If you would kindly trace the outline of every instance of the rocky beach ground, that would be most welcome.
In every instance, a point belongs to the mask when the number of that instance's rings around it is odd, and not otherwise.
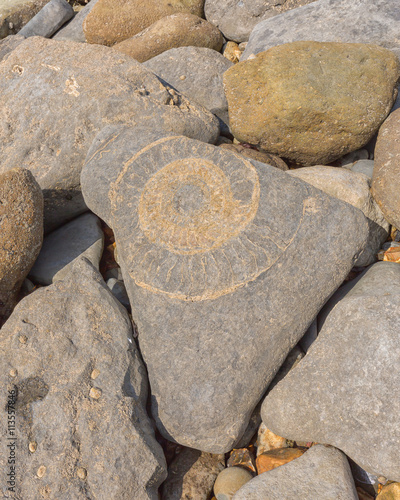
[[[0,0],[0,483],[2,498],[25,500],[400,500],[400,397],[400,97],[400,4],[395,0]]]

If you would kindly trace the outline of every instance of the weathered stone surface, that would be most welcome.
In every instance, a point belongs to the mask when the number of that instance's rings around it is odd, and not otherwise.
[[[224,83],[228,104],[231,131],[238,141],[257,145],[269,152],[304,165],[326,164],[365,145],[373,136],[391,109],[397,93],[396,83],[400,75],[400,62],[392,52],[375,45],[308,42],[296,42],[272,48],[260,54],[254,59],[236,64],[224,74]]]
[[[66,41],[70,40],[73,41],[84,43],[86,42],[86,38],[83,29],[83,23],[88,14],[89,14],[97,2],[99,0],[91,0],[84,8],[79,11],[71,21],[58,30],[52,38],[55,40]]]
[[[34,36],[50,37],[63,25],[74,16],[74,11],[71,5],[65,0],[51,0],[20,30],[19,34],[27,38]]]
[[[363,174],[359,174],[343,168],[324,166],[316,166],[292,170],[287,173],[309,183],[330,195],[349,203],[362,211],[368,220],[369,228],[369,235],[366,247],[354,265],[362,267],[376,262],[377,253],[383,243],[386,239],[389,233],[389,225],[379,207],[372,197],[370,190],[370,180]]]
[[[245,430],[252,411],[289,351],[301,337],[326,299],[347,275],[367,236],[367,222],[361,212],[270,166],[250,161],[217,147],[182,137],[166,137],[146,146],[139,152],[134,145],[131,159],[125,156],[123,165],[114,164],[118,175],[109,194],[111,202],[111,226],[115,235],[119,261],[132,307],[132,316],[138,327],[141,351],[146,362],[152,389],[152,411],[160,430],[164,436],[181,444],[213,453],[227,452]],[[322,226],[333,243],[321,255],[319,240]]]
[[[399,500],[400,498],[400,483],[396,482],[385,486],[376,498],[376,500]]]
[[[312,447],[301,457],[284,466],[260,475],[248,482],[234,495],[233,500],[279,500],[285,499],[310,500],[316,499],[323,500],[358,500],[358,497],[347,459],[339,450],[321,445]]]
[[[258,455],[256,461],[257,471],[258,475],[259,475],[265,472],[268,472],[276,468],[286,464],[298,458],[303,455],[307,448],[303,447],[293,448],[287,447],[282,448],[270,450]]]
[[[122,305],[130,311],[131,309],[128,296],[125,288],[124,283],[122,280],[118,280],[114,278],[110,278],[107,282],[107,285],[114,296]]]
[[[151,72],[129,57],[104,47],[72,42],[59,42],[38,37],[33,37],[24,41],[10,53],[0,68],[0,78],[3,83],[0,92],[0,109],[3,117],[0,127],[0,171],[4,172],[17,165],[31,169],[44,192],[45,202],[45,229],[49,230],[86,210],[80,190],[79,179],[85,156],[95,136],[106,125],[120,122],[129,124],[144,123],[150,127],[212,141],[216,140],[219,130],[217,119],[203,107],[193,104],[174,90],[167,90]]]
[[[198,102],[222,120],[228,127],[228,106],[224,91],[222,79],[223,73],[231,67],[232,63],[215,50],[204,47],[196,47],[191,46],[171,49],[147,61],[144,65],[169,84],[185,95],[192,101]]]
[[[351,171],[355,172],[362,173],[372,180],[374,165],[374,160],[370,160],[364,159],[366,160],[359,160],[353,163],[351,167]]]
[[[56,498],[61,500],[94,498],[103,499],[158,499],[157,488],[166,475],[166,464],[161,448],[154,438],[152,427],[144,409],[147,396],[147,382],[144,368],[132,336],[131,322],[126,312],[112,296],[99,274],[86,259],[80,259],[65,280],[38,290],[21,301],[0,332],[1,368],[0,380],[3,390],[0,396],[1,420],[1,444],[5,451],[10,431],[7,427],[7,391],[17,390],[15,405],[16,418],[17,464],[16,497],[31,500],[42,498]],[[4,452],[0,458],[3,489],[6,484],[6,472],[11,470]]]
[[[214,486],[214,493],[217,500],[231,500],[236,492],[245,484],[253,478],[252,473],[245,469],[240,467],[230,467],[223,470],[218,476]]]
[[[281,170],[288,170],[288,166],[286,164],[282,159],[275,155],[270,154],[263,151],[260,151],[237,144],[222,144],[221,147],[228,150],[236,152],[244,156],[244,157],[265,163],[280,169]]]
[[[100,221],[94,214],[86,213],[66,224],[54,231],[45,238],[43,244],[41,251],[29,275],[36,282],[44,285],[48,285],[55,281],[62,279],[67,275],[74,262],[82,256],[88,259],[95,268],[99,269],[99,264],[103,249],[104,235],[101,229]]]
[[[21,43],[26,38],[20,35],[10,35],[5,38],[1,40],[0,41],[0,61],[2,61],[6,56],[9,53]]]
[[[400,57],[400,43],[398,35],[398,23],[400,19],[398,0],[318,0],[310,4],[261,22],[253,30],[241,60],[249,59],[253,55],[266,50],[274,46],[290,42],[305,40],[324,42],[341,42],[374,43],[394,51]]]
[[[284,438],[275,434],[268,429],[265,424],[261,423],[258,432],[256,445],[257,447],[257,456],[267,451],[274,449],[284,448],[288,446],[287,440]]]
[[[203,17],[203,10],[204,0],[99,0],[96,5],[84,21],[83,26],[86,39],[89,43],[101,44],[111,46],[124,40],[132,37],[162,18],[179,12],[193,14],[200,17]]]
[[[387,220],[397,228],[400,228],[400,109],[391,113],[380,129],[379,132],[374,154],[374,166],[372,182],[372,194],[382,210]]]
[[[50,0],[2,0],[0,7],[0,38],[4,38],[9,35],[17,33],[20,29],[44,7]]]
[[[162,487],[162,493],[161,498],[164,500],[208,500],[213,489],[214,483],[218,474],[225,468],[225,459],[224,455],[215,455],[188,448],[184,448],[170,465],[168,471],[168,476]]]
[[[43,198],[41,190],[33,176],[28,170],[17,168],[0,175],[0,326],[11,312],[16,302],[19,289],[38,255],[43,241]]]
[[[394,395],[400,382],[400,374],[397,361],[400,354],[398,339],[398,320],[400,308],[400,266],[394,263],[378,262],[372,266],[333,309],[325,321],[318,337],[300,364],[270,392],[263,403],[262,415],[265,425],[273,431],[290,439],[329,443],[342,450],[366,471],[378,475],[383,475],[392,480],[400,480],[400,471],[397,449],[392,443],[400,439],[399,428],[400,404]]]
[[[238,42],[247,41],[253,28],[259,23],[264,20],[291,9],[305,5],[316,0],[243,0],[239,2],[236,0],[206,0],[204,8],[206,19],[220,29],[224,35],[226,39]]]
[[[136,35],[121,42],[113,46],[113,49],[126,54],[140,62],[144,62],[170,49],[189,46],[204,47],[219,51],[223,43],[223,38],[221,32],[213,25],[197,16],[186,13],[178,13],[160,19],[150,26]]]

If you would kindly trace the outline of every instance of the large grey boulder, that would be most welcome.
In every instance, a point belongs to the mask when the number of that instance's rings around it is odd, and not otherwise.
[[[306,40],[326,42],[374,43],[394,51],[400,57],[400,43],[398,35],[398,25],[400,18],[400,7],[397,0],[318,0],[310,4],[263,21],[256,25],[252,32],[245,50],[240,59],[245,60],[256,54],[274,46],[290,42]]]
[[[166,465],[162,450],[154,437],[152,427],[144,409],[147,398],[147,382],[145,370],[132,336],[131,322],[126,312],[113,297],[99,274],[86,259],[80,259],[66,279],[48,287],[39,289],[21,301],[0,332],[1,372],[0,418],[1,442],[3,451],[15,440],[17,444],[16,459],[15,498],[30,500],[47,497],[62,500],[95,498],[101,500],[158,500],[157,488],[166,476]],[[5,474],[12,471],[7,452],[0,455],[0,466],[4,488],[6,484]]]
[[[349,203],[362,211],[368,220],[369,228],[369,235],[366,247],[354,265],[362,267],[376,262],[378,252],[388,235],[390,226],[378,205],[373,198],[370,191],[371,182],[367,176],[342,168],[318,165],[320,166],[307,167],[289,171],[289,175],[297,177],[330,195]]]
[[[118,174],[108,195],[110,200],[110,223],[115,235],[119,261],[132,307],[132,316],[138,328],[141,350],[148,369],[152,394],[152,411],[162,435],[184,445],[213,453],[227,452],[243,433],[255,406],[290,350],[298,341],[328,297],[341,283],[351,268],[367,237],[367,222],[361,212],[270,166],[251,161],[217,147],[182,137],[164,137],[123,158],[124,164],[114,166]],[[320,237],[322,227],[331,243],[321,254]]]
[[[335,448],[316,445],[309,449],[305,454],[289,463],[259,475],[247,483],[233,496],[233,500],[280,500],[285,499],[308,500],[358,500],[358,496],[352,476],[349,464],[345,455]]]
[[[97,2],[99,0],[91,0],[86,6],[77,13],[73,19],[58,30],[52,37],[54,40],[67,41],[69,40],[83,43],[87,42],[83,30],[83,23],[87,16],[91,11]]]
[[[62,26],[74,16],[74,11],[71,5],[65,0],[51,0],[20,30],[19,34],[26,37],[26,38],[34,36],[50,37]]]
[[[266,426],[279,435],[298,441],[311,441],[328,443],[342,450],[367,472],[384,476],[395,481],[400,481],[400,469],[397,450],[393,443],[400,439],[400,404],[395,395],[400,382],[399,357],[400,267],[397,263],[379,262],[368,269],[364,275],[336,305],[326,319],[317,339],[297,367],[268,394],[262,405],[262,417]]]
[[[68,273],[74,262],[81,257],[87,258],[97,270],[98,269],[103,250],[104,236],[99,219],[93,213],[85,213],[72,221],[60,227],[45,237],[41,251],[29,275],[32,280],[43,285],[48,285],[57,280],[63,279]]]
[[[221,119],[225,127],[229,127],[228,104],[225,96],[222,79],[222,74],[234,64],[217,51],[204,47],[181,47],[171,49],[143,63],[148,68],[177,90],[185,95],[192,101],[197,102]]]
[[[254,26],[264,20],[277,15],[282,12],[307,4],[316,0],[243,0],[239,1],[235,0],[205,0],[205,15],[207,20],[217,26],[228,40],[239,42],[247,41]]]
[[[175,90],[168,90],[151,72],[129,57],[102,46],[50,40],[38,37],[32,37],[19,44],[0,66],[0,78],[3,83],[0,90],[0,108],[3,119],[0,128],[0,173],[17,165],[24,166],[33,172],[44,192],[45,202],[45,227],[47,231],[86,210],[80,190],[79,177],[86,154],[96,134],[106,125],[116,123],[132,124],[143,123],[158,130],[195,137],[205,141],[215,141],[219,132],[217,119],[204,108],[196,104],[192,104]]]

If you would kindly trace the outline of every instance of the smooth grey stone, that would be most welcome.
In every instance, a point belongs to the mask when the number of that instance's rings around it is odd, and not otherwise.
[[[126,308],[130,311],[131,308],[125,286],[122,280],[119,280],[114,278],[110,278],[107,282],[107,285],[116,299]]]
[[[74,16],[74,11],[71,5],[65,0],[50,0],[19,32],[19,34],[25,37],[40,36],[48,38],[50,37],[62,26],[70,19]]]
[[[336,305],[326,319],[317,339],[301,363],[279,384],[272,390],[263,402],[262,415],[264,424],[275,433],[297,441],[310,441],[328,443],[342,450],[359,465],[371,474],[382,475],[394,481],[400,481],[400,470],[397,447],[392,444],[400,439],[400,402],[396,396],[400,381],[399,359],[400,267],[397,263],[379,262],[369,268],[350,291]]]
[[[183,137],[163,137],[138,152],[134,144],[131,160],[124,156],[124,164],[113,166],[119,174],[109,193],[111,226],[115,235],[119,261],[132,308],[132,316],[138,328],[141,351],[147,366],[152,390],[152,413],[163,436],[187,446],[213,453],[228,452],[245,430],[253,410],[289,352],[303,335],[323,304],[348,274],[367,237],[367,221],[360,211],[271,166],[246,159],[221,148]],[[321,226],[332,243],[321,252],[320,242]]]
[[[55,40],[59,40],[63,41],[70,40],[82,43],[86,43],[86,39],[83,30],[83,23],[88,14],[89,14],[98,0],[91,0],[84,8],[79,11],[71,21],[66,24],[54,34],[52,38]]]
[[[143,63],[148,68],[173,87],[193,101],[197,102],[221,119],[227,129],[229,128],[228,105],[225,95],[222,78],[223,73],[234,64],[217,51],[203,47],[181,47],[171,49]]]
[[[299,341],[299,345],[306,354],[308,350],[313,343],[316,339],[318,335],[318,330],[317,319],[315,319],[310,326],[304,335]]]
[[[19,499],[36,500],[43,497],[43,490],[60,500],[84,500],[88,498],[129,500],[133,499],[158,500],[158,487],[166,477],[166,464],[162,449],[155,439],[153,429],[145,410],[148,392],[146,371],[132,336],[132,324],[127,312],[112,295],[97,270],[85,259],[80,259],[74,265],[70,273],[64,280],[37,290],[19,303],[0,333],[1,366],[0,381],[3,390],[0,395],[0,442],[5,451],[10,431],[7,425],[7,402],[8,390],[17,389],[16,408],[17,416],[16,436],[19,471],[16,489]],[[8,454],[1,453],[0,466],[2,471],[9,471]],[[37,443],[35,454],[29,451],[28,444]]]
[[[0,131],[0,173],[18,165],[27,168],[33,172],[44,193],[45,205],[45,227],[48,232],[86,210],[80,188],[80,173],[87,153],[97,133],[108,124],[123,123],[131,126],[142,124],[165,133],[191,136],[201,140],[215,142],[219,134],[218,121],[209,111],[197,104],[193,104],[175,90],[166,88],[153,73],[131,58],[104,46],[52,40],[33,36],[19,44],[0,65],[0,80],[7,82],[12,78],[12,84],[2,86],[0,94],[0,110],[3,116]]]
[[[0,61],[2,61],[6,56],[8,54],[22,42],[26,39],[22,36],[18,34],[19,35],[10,35],[0,41]]]
[[[351,171],[355,172],[362,173],[372,180],[372,176],[374,165],[374,161],[372,160],[357,160],[351,167]]]
[[[377,253],[386,239],[389,233],[389,224],[386,220],[380,208],[372,196],[370,188],[371,186],[371,180],[363,174],[357,173],[349,169],[319,165],[317,166],[301,168],[295,170],[287,171],[289,175],[297,177],[332,196],[342,200],[361,210],[367,218],[369,226],[369,236],[366,246],[354,265],[361,267],[367,266],[377,261]]]
[[[400,20],[400,12],[398,0],[318,0],[310,4],[287,12],[258,23],[253,30],[245,50],[241,57],[241,61],[245,60],[260,52],[264,51],[274,46],[290,42],[305,40],[311,41],[332,42],[373,43],[394,51],[400,57],[400,43],[398,35],[398,24]]]
[[[387,250],[390,248],[399,247],[400,245],[400,243],[399,242],[391,241],[389,242],[387,242],[382,245],[382,249],[386,251]]]
[[[117,280],[117,281],[121,281],[123,280],[122,273],[120,267],[116,267],[111,269],[110,269],[105,272],[104,275],[105,280],[107,281],[113,278]]]
[[[358,496],[347,459],[344,454],[334,448],[316,444],[300,457],[282,466],[261,474],[251,480],[239,489],[233,497],[233,500],[280,500],[285,499],[308,500],[358,500]]]
[[[69,271],[74,262],[82,256],[87,258],[98,271],[99,263],[103,252],[104,234],[101,228],[100,221],[97,216],[91,213],[87,213],[66,224],[54,231],[45,238],[39,255],[29,274],[30,278],[43,285],[48,285],[56,281],[64,278]]]
[[[10,35],[14,35],[36,15],[40,10],[50,0],[0,0],[0,40]]]

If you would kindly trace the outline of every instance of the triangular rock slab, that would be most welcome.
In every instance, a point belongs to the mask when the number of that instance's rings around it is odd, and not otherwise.
[[[310,4],[286,12],[261,22],[254,27],[245,50],[240,59],[245,60],[256,54],[274,46],[296,41],[344,42],[361,43],[375,43],[393,51],[400,57],[400,44],[398,36],[398,24],[400,20],[400,13],[398,0],[319,0]]]
[[[399,335],[400,293],[400,267],[397,263],[382,262],[374,264],[334,308],[326,319],[317,339],[313,344],[305,357],[294,370],[269,393],[262,405],[262,417],[265,425],[275,433],[297,441],[311,441],[328,443],[344,451],[348,456],[369,473],[384,476],[395,481],[400,481],[400,468],[397,449],[393,444],[400,440],[400,403],[396,396],[400,382],[400,371],[398,361],[400,356]]]
[[[308,500],[359,500],[347,458],[339,450],[321,445],[315,445],[302,456],[282,466],[261,474],[242,486],[233,497],[233,500],[280,500],[285,499]]]
[[[152,411],[162,434],[184,445],[213,453],[227,452],[244,431],[252,411],[289,351],[296,344],[328,297],[340,284],[352,266],[353,260],[365,243],[368,225],[361,212],[270,166],[254,162],[219,148],[182,137],[165,138],[148,145],[126,162],[110,193],[112,225],[116,238],[118,256],[132,307],[132,315],[138,327],[140,347],[148,370],[152,394]],[[320,236],[322,230],[329,243],[321,253]]]
[[[87,151],[96,135],[104,126],[117,123],[126,123],[130,125],[141,123],[153,128],[184,135],[211,142],[215,141],[219,133],[218,120],[201,105],[193,105],[175,90],[168,91],[155,75],[130,57],[103,46],[50,40],[39,37],[32,37],[17,46],[0,66],[0,109],[3,118],[0,127],[0,173],[17,165],[30,169],[44,191],[45,201],[45,226],[48,231],[64,220],[80,213],[86,208],[81,197],[79,182],[79,177]]]
[[[0,424],[2,452],[0,458],[1,484],[8,487],[6,474],[11,472],[7,445],[16,440],[15,473],[15,498],[34,500],[41,498],[56,498],[61,500],[94,498],[104,500],[112,499],[131,500],[158,499],[157,488],[166,476],[166,464],[161,448],[155,440],[150,422],[144,410],[147,397],[147,380],[144,367],[132,337],[131,322],[126,312],[113,297],[99,274],[86,259],[80,259],[66,279],[34,292],[20,302],[0,332],[0,381],[2,389],[0,397],[1,420]]]

